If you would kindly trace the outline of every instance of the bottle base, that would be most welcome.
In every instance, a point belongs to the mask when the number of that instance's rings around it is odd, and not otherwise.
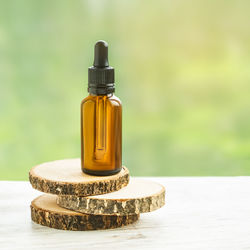
[[[121,171],[122,167],[121,168],[113,170],[99,171],[90,170],[85,168],[82,168],[82,171],[87,174],[97,176],[107,176],[116,174]]]

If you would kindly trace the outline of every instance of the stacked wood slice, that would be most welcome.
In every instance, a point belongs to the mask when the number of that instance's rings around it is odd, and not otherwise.
[[[120,227],[138,221],[140,213],[150,212],[160,208],[165,204],[165,188],[160,184],[138,178],[129,180],[129,170],[124,166],[119,173],[109,176],[92,176],[81,172],[80,159],[67,159],[46,163],[33,167],[29,173],[29,179],[33,188],[43,192],[48,193],[40,196],[31,202],[31,219],[38,224],[58,229],[79,231],[84,230],[108,229]]]

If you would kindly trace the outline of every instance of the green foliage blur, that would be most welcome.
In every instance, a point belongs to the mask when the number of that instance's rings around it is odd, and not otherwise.
[[[102,39],[109,43],[110,63],[116,70],[116,95],[123,101],[123,162],[129,168],[132,175],[147,176],[250,175],[250,24],[249,19],[250,1],[222,0],[133,1],[91,0],[87,1],[49,0],[38,1],[28,0],[10,0],[0,2],[0,180],[27,180],[29,168],[43,162],[80,156],[80,102],[87,94],[87,68],[93,64],[93,46],[96,41]]]

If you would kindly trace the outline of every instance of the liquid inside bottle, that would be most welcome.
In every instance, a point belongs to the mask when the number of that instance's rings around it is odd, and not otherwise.
[[[90,95],[83,100],[81,108],[82,122],[81,132],[82,134],[82,168],[84,172],[92,174],[109,175],[120,171],[122,164],[122,114],[122,108],[120,100],[116,96],[112,95],[102,96]]]

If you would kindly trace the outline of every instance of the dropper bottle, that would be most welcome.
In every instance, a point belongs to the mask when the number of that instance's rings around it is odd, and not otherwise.
[[[88,88],[89,96],[84,99],[81,104],[81,159],[82,171],[88,174],[95,175],[111,175],[120,171],[122,167],[122,108],[121,101],[114,94],[115,89],[114,82],[114,68],[109,66],[108,55],[108,44],[104,41],[100,40],[95,45],[93,66],[88,68]]]

